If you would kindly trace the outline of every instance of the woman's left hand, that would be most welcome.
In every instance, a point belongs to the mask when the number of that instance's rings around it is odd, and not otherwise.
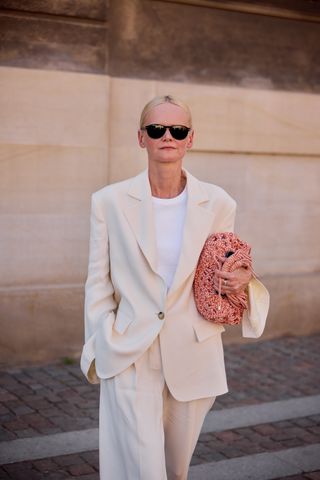
[[[232,272],[225,272],[218,270],[215,271],[214,280],[214,287],[217,292],[219,291],[219,280],[221,277],[221,294],[233,295],[237,295],[243,292],[247,287],[252,277],[252,274],[250,270],[244,267],[242,267],[237,269]]]

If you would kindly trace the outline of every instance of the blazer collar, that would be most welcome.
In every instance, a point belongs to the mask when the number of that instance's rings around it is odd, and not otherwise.
[[[184,169],[187,177],[187,210],[181,251],[177,268],[173,282],[169,292],[169,296],[188,278],[195,268],[204,243],[212,227],[213,219],[213,213],[206,208],[209,200],[208,194],[201,182]],[[140,248],[153,271],[157,274],[157,253],[151,190],[147,170],[133,178],[130,184],[127,192],[129,201],[126,205],[125,212],[126,217],[132,229]]]
[[[145,170],[131,179],[128,190],[128,195],[138,200],[143,200],[147,198],[152,199],[151,189],[148,174],[148,170]],[[209,199],[208,195],[206,191],[201,184],[201,182],[197,179],[189,172],[184,168],[187,178],[187,186],[188,196],[192,195],[192,202],[196,204],[208,201]]]

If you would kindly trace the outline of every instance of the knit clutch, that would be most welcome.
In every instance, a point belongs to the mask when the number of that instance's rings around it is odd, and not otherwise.
[[[251,249],[250,245],[243,241],[236,235],[230,232],[212,234],[208,237],[201,252],[195,274],[193,287],[196,306],[200,314],[207,320],[214,323],[235,325],[240,323],[245,309],[247,309],[247,296],[245,292],[238,295],[221,295],[221,278],[219,282],[219,292],[215,290],[213,285],[215,269],[231,272],[241,267],[248,268],[253,274],[252,267]],[[224,264],[219,257],[226,257]]]

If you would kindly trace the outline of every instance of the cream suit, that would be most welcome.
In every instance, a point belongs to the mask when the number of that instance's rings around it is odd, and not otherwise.
[[[153,224],[152,199],[147,170],[133,178],[103,188],[92,195],[90,250],[88,277],[86,284],[85,319],[85,342],[81,358],[81,369],[91,383],[95,383],[102,379],[111,378],[124,371],[142,356],[159,336],[164,376],[168,389],[176,400],[185,401],[221,395],[227,391],[227,386],[221,337],[224,327],[210,323],[202,318],[195,307],[192,288],[194,273],[201,250],[207,237],[213,232],[233,231],[236,205],[235,201],[220,187],[200,181],[187,172],[187,208],[182,247],[178,265],[172,286],[168,292],[164,281],[157,273],[156,241]],[[242,323],[242,332],[245,337],[259,337],[263,332],[269,305],[269,295],[262,283],[253,278],[249,285],[249,310],[245,313]]]

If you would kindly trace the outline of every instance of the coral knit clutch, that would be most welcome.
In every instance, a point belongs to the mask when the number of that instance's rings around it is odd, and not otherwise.
[[[243,241],[233,233],[227,232],[214,234],[208,237],[201,252],[196,271],[193,285],[194,295],[196,306],[200,314],[207,320],[214,323],[235,325],[240,323],[245,309],[247,309],[247,296],[245,292],[238,295],[221,295],[221,278],[220,280],[218,293],[213,286],[214,273],[216,269],[228,272],[231,272],[241,267],[249,268],[253,274],[252,267],[251,249],[250,245]],[[219,257],[226,257],[224,264]]]

